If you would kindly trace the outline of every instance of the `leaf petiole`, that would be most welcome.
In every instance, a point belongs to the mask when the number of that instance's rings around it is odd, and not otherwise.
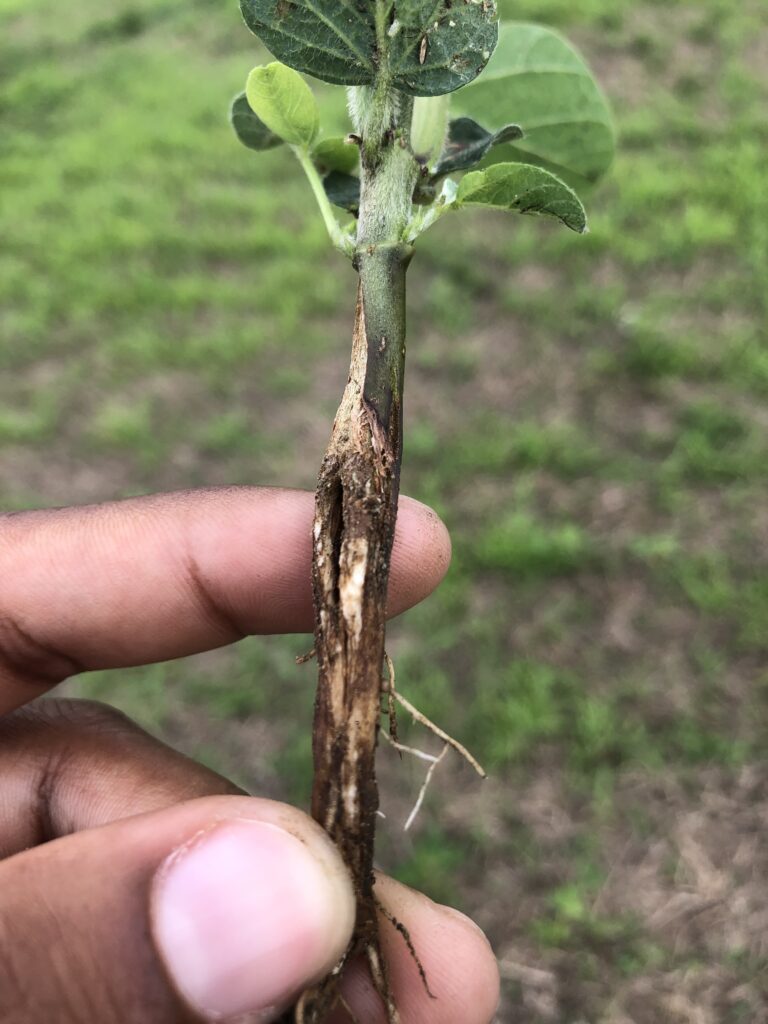
[[[448,178],[444,180],[440,194],[432,204],[426,207],[416,207],[410,219],[405,232],[404,241],[411,244],[430,227],[436,223],[443,215],[451,209],[455,202],[458,188],[457,183],[452,179]]]
[[[316,199],[327,230],[333,245],[351,260],[355,247],[354,241],[350,235],[344,231],[337,220],[327,195],[321,178],[313,162],[308,149],[298,146],[291,147],[306,175]]]

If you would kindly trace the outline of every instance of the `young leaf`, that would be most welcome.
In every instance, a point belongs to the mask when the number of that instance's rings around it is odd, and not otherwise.
[[[410,140],[413,153],[421,164],[430,167],[442,151],[448,127],[448,119],[450,103],[450,97],[446,95],[432,97],[419,97],[414,101]]]
[[[337,171],[333,171],[322,180],[327,196],[331,203],[356,215],[359,211],[360,199],[360,181],[357,177]]]
[[[489,132],[470,118],[464,117],[450,121],[448,139],[433,177],[439,178],[449,174],[467,170],[480,162],[483,158],[494,146],[522,138],[523,134],[521,127],[511,123],[495,133]]]
[[[311,154],[313,162],[322,175],[334,171],[350,174],[357,169],[359,162],[359,151],[356,145],[342,137],[331,137],[320,140],[313,148]]]
[[[453,208],[469,205],[489,206],[527,214],[549,216],[557,219],[575,232],[584,233],[587,227],[584,207],[572,189],[546,170],[531,165],[511,163],[494,165],[484,170],[469,172],[460,183]]]
[[[450,92],[472,81],[485,66],[497,42],[496,0],[385,0],[241,0],[241,9],[246,23],[280,61],[295,69],[334,84],[370,85],[379,73],[387,73],[398,90],[417,96],[431,96]],[[388,26],[384,49],[380,51],[376,31],[376,7],[384,2]]]
[[[501,125],[512,119],[521,123],[525,138],[495,149],[486,161],[521,160],[547,168],[574,185],[596,182],[609,168],[614,154],[615,134],[608,104],[581,56],[561,36],[544,27],[522,23],[505,23],[500,27],[499,43],[483,75],[454,98],[454,109],[490,125]]]
[[[251,108],[270,131],[289,144],[308,149],[316,138],[319,128],[319,111],[315,98],[307,84],[296,71],[276,61],[268,65],[254,68],[249,75],[246,86],[246,97]]]
[[[250,107],[244,91],[233,100],[230,110],[230,121],[239,141],[252,150],[262,151],[274,148],[283,144],[283,139],[274,134],[257,116]]]

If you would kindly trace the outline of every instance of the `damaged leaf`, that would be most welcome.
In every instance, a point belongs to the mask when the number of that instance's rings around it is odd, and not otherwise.
[[[469,205],[488,206],[526,214],[553,217],[577,233],[584,233],[587,228],[586,215],[583,205],[573,190],[548,171],[531,165],[510,163],[493,165],[485,170],[471,172],[464,177],[459,186],[454,206],[458,208]]]
[[[450,121],[448,138],[439,162],[435,170],[435,177],[438,178],[453,173],[467,170],[479,163],[494,146],[521,139],[524,133],[518,124],[510,124],[494,133],[488,131],[468,116]]]
[[[485,67],[495,47],[498,34],[496,0],[398,0],[386,4],[387,33],[381,52],[376,33],[377,5],[384,0],[240,0],[244,21],[280,61],[295,69],[336,85],[369,85],[381,74],[385,74],[396,88],[414,96],[429,96],[451,92],[471,82]]]

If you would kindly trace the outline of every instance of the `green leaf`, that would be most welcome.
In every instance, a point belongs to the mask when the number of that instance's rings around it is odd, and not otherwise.
[[[248,148],[259,151],[269,150],[283,144],[283,140],[272,132],[257,116],[250,107],[244,92],[235,97],[230,108],[230,121],[239,141]]]
[[[312,160],[322,175],[334,171],[350,174],[357,169],[359,162],[359,148],[352,142],[348,142],[342,137],[329,137],[316,143],[312,150]]]
[[[479,163],[494,146],[522,138],[523,132],[519,125],[508,125],[494,133],[489,132],[470,118],[464,117],[450,121],[448,138],[440,160],[435,170],[435,179],[449,174],[467,170]]]
[[[268,65],[254,68],[249,75],[246,86],[247,101],[254,112],[271,132],[291,145],[308,148],[313,144],[319,129],[319,110],[313,94],[308,85],[296,71],[276,61]]]
[[[441,154],[446,137],[450,104],[450,97],[446,95],[431,97],[420,97],[414,100],[410,139],[413,152],[417,160],[424,166],[431,166]]]
[[[522,23],[503,23],[500,29],[499,43],[483,75],[454,98],[454,109],[492,126],[500,126],[513,119],[523,127],[524,139],[495,149],[486,161],[520,160],[545,167],[575,186],[599,180],[611,165],[615,147],[615,134],[608,104],[585,62],[569,43],[556,33],[544,27]]]
[[[396,0],[393,20],[389,30],[390,42],[389,64],[395,85],[402,91],[415,96],[432,96],[450,93],[474,80],[486,66],[497,43],[498,31],[496,0]]]
[[[394,86],[410,95],[425,96],[451,92],[473,80],[486,64],[497,42],[496,0],[328,0],[241,0],[241,9],[246,23],[280,61],[295,69],[336,85],[370,85],[381,71],[388,73]],[[379,3],[386,7],[387,29],[384,52],[379,52],[376,31],[376,13]]]
[[[584,233],[587,227],[585,210],[577,195],[564,183],[548,171],[531,165],[512,163],[493,165],[484,170],[470,172],[461,180],[454,205],[455,209],[468,205],[489,206],[527,214],[554,217],[577,233]]]
[[[360,181],[357,177],[337,171],[333,171],[323,179],[324,188],[329,200],[335,205],[357,215],[359,211],[360,199]]]

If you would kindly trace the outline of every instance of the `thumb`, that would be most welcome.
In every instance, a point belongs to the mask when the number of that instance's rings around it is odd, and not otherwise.
[[[350,880],[334,847],[316,824],[296,809],[269,801],[242,797],[205,797],[158,812],[137,816],[50,842],[0,862],[0,1020],[68,1024],[174,1024],[181,1021],[275,1021],[297,995],[334,966],[347,946],[354,921],[355,905]]]

